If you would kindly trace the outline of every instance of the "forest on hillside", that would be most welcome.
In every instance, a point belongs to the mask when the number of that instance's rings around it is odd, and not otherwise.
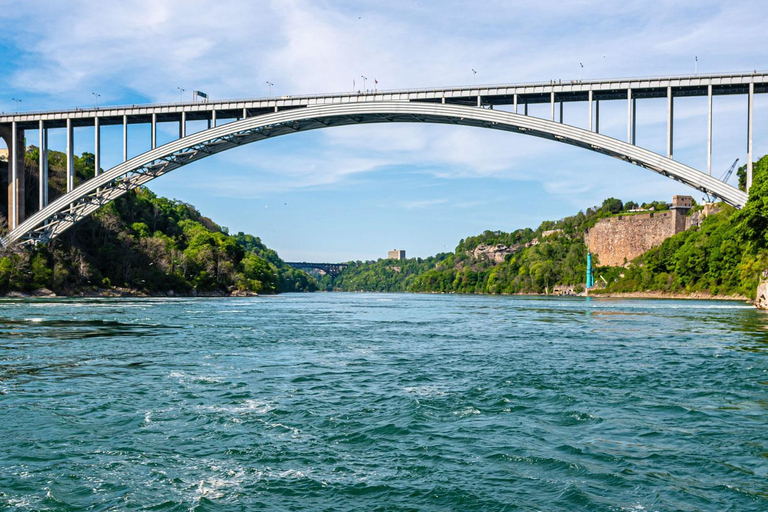
[[[318,280],[302,271],[291,268],[256,236],[240,233],[233,235],[186,203],[157,196],[147,189],[140,187],[106,206],[47,246],[27,251],[10,251],[0,254],[0,293],[46,289],[62,294],[85,293],[118,288],[131,293],[178,293],[185,294],[274,293],[292,291],[364,291],[513,294],[520,293],[550,293],[557,286],[567,286],[577,293],[583,290],[587,250],[583,237],[603,217],[630,214],[635,208],[665,209],[665,201],[640,204],[609,197],[600,205],[556,221],[545,221],[536,229],[524,228],[509,232],[489,231],[460,240],[454,251],[425,258],[353,262],[337,277],[326,275]],[[750,200],[741,211],[725,206],[718,213],[705,218],[701,225],[677,234],[624,267],[597,267],[604,292],[655,291],[753,296],[762,272],[768,268],[768,155],[755,163]],[[63,193],[65,186],[65,155],[52,150],[49,154],[51,200]],[[28,212],[35,210],[38,151],[33,145],[26,153],[26,199]],[[88,152],[74,158],[76,182],[87,180],[94,174],[94,157]],[[742,189],[746,177],[744,165],[738,173]],[[500,247],[503,259],[493,256]]]
[[[585,233],[601,219],[613,215],[624,215],[637,208],[665,209],[668,205],[661,201],[640,204],[609,197],[598,207],[594,207],[557,221],[545,221],[535,230],[527,228],[510,232],[489,231],[461,240],[453,253],[441,254],[431,258],[402,261],[386,260],[354,263],[337,278],[323,277],[320,288],[353,291],[389,291],[508,294],[525,293],[549,293],[557,286],[570,286],[577,293],[582,291],[585,278],[587,248],[584,242]],[[753,164],[753,182],[749,202],[740,211],[723,204],[718,213],[706,217],[700,225],[671,237],[624,267],[598,267],[596,274],[601,277],[597,292],[621,292],[654,291],[681,293],[705,292],[714,295],[739,295],[753,297],[764,270],[768,269],[768,155]],[[489,258],[477,247],[497,245],[510,249],[500,263]],[[738,170],[739,187],[744,190],[746,179],[746,165]]]
[[[107,289],[119,288],[132,293],[224,294],[241,292],[272,293],[291,291],[313,291],[317,289],[317,281],[304,272],[287,266],[275,251],[265,246],[258,237],[241,233],[234,236],[186,203],[157,196],[145,188],[139,188],[110,203],[66,232],[58,239],[47,245],[28,250],[10,251],[0,255],[0,292],[47,289],[59,294],[87,293]],[[65,164],[62,152],[49,151],[50,196],[55,199],[65,188]],[[87,180],[94,172],[93,154],[85,153],[74,160],[77,180]],[[37,173],[38,149],[31,146],[26,155],[27,176],[33,176]],[[35,200],[36,182],[27,181],[27,203]]]

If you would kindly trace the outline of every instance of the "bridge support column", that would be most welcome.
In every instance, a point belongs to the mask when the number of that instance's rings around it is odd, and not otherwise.
[[[8,162],[8,223],[9,231],[15,228],[24,220],[25,206],[25,174],[24,157],[25,151],[24,142],[24,130],[19,129],[16,122],[11,122],[10,132],[3,130],[0,135],[6,142],[9,151]]]
[[[748,194],[751,187],[753,175],[753,116],[754,94],[754,83],[749,83],[748,107],[747,148],[747,181],[746,185],[747,189]]]
[[[481,107],[482,104],[481,97],[479,94],[477,97],[477,107]]]
[[[588,130],[592,132],[593,126],[593,92],[590,90],[588,93],[588,105],[589,113]]]
[[[667,88],[668,109],[667,116],[667,158],[673,159],[673,108],[674,110],[673,101],[672,89],[669,85]]]
[[[248,116],[248,112],[247,108],[244,107],[243,110],[243,119],[246,119]]]
[[[564,117],[564,104],[562,100],[559,103],[559,121],[561,124],[565,121],[563,119]]]
[[[517,114],[518,112],[518,96],[519,95],[515,94],[513,96],[513,105],[514,113]]]
[[[95,117],[94,122],[94,172],[95,176],[99,175],[101,171],[101,138],[100,134],[101,128],[100,117]]]
[[[157,146],[157,114],[153,112],[151,122],[151,149],[155,149]]]
[[[128,157],[128,124],[127,115],[123,115],[123,162],[127,161]]]
[[[524,115],[527,116],[528,116],[528,102],[525,102],[524,105]]]
[[[184,138],[186,135],[186,112],[182,112],[181,115],[180,125],[179,130],[179,138]]]
[[[673,149],[672,143],[674,136],[674,129],[673,125],[675,116],[675,101],[672,97],[672,87],[667,87],[667,157],[672,161]]]
[[[551,92],[550,102],[551,104],[551,121],[554,122],[555,120],[555,93]]]
[[[66,154],[67,192],[74,190],[74,148],[73,150],[74,142],[74,133],[71,119],[67,119],[66,128]]]
[[[627,143],[633,143],[632,128],[632,115],[633,111],[632,106],[632,90],[628,88],[627,93]]]
[[[211,121],[212,127],[216,127],[217,125],[217,113],[215,109],[212,112],[212,117]],[[245,109],[244,110],[245,112]]]
[[[38,171],[39,191],[39,210],[41,210],[47,206],[48,202],[48,179],[49,175],[48,160],[48,132],[44,125],[44,121],[40,120],[39,123],[39,167]]]
[[[595,99],[595,133],[599,133],[599,128],[600,108],[600,103],[599,99]]]
[[[632,131],[631,144],[636,145],[636,121],[637,117],[636,102],[636,98],[632,97]]]
[[[711,177],[712,142],[713,114],[712,116],[713,108],[713,92],[711,83],[708,87],[708,117],[707,140],[707,172]]]

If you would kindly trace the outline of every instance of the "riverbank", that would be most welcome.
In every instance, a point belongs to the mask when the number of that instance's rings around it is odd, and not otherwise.
[[[129,288],[113,287],[115,288],[101,288],[73,290],[66,293],[56,293],[50,290],[43,288],[27,292],[12,291],[2,296],[8,298],[52,298],[56,297],[65,298],[76,298],[99,297],[109,298],[132,297],[245,297],[258,297],[258,293],[250,291],[234,290],[230,292],[226,292],[217,290],[211,291],[201,291],[193,290],[188,293],[180,293],[173,291],[148,293],[137,289]]]
[[[99,297],[108,298],[137,297],[255,297],[260,295],[255,292],[235,290],[230,292],[218,291],[199,291],[193,290],[187,293],[180,293],[173,291],[148,293],[137,289],[129,288],[116,287],[112,288],[100,288],[75,290],[65,293],[56,293],[44,288],[26,292],[13,291],[1,296],[5,298],[76,298]],[[700,300],[725,300],[746,302],[751,304],[755,302],[743,295],[715,295],[703,292],[683,293],[676,293],[657,291],[619,292],[602,292],[598,290],[592,290],[588,295],[597,298],[675,299]],[[442,292],[391,292],[395,293],[434,294],[443,295],[513,296],[550,297],[570,297],[585,296],[585,294],[541,294],[533,293],[501,294]],[[369,293],[363,290],[354,292],[335,291],[326,293]]]
[[[656,291],[618,292],[602,292],[599,290],[593,290],[589,292],[589,296],[604,298],[631,298],[654,299],[679,299],[702,300],[726,300],[747,302],[751,304],[753,301],[746,296],[737,294],[727,295],[717,295],[705,292],[679,293]]]

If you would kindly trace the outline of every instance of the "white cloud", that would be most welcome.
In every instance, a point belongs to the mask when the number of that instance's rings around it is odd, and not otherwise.
[[[434,206],[441,205],[448,203],[448,199],[443,198],[439,199],[428,199],[412,201],[408,201],[401,203],[401,207],[408,209],[427,209]]]
[[[758,23],[744,24],[745,19],[763,19],[768,10],[761,2],[673,1],[649,2],[639,1],[515,2],[493,1],[469,4],[455,0],[431,3],[398,0],[386,3],[285,0],[240,1],[140,0],[109,2],[95,0],[0,2],[0,29],[23,27],[4,31],[26,52],[12,78],[14,87],[38,95],[38,106],[88,104],[94,91],[102,94],[101,102],[114,103],[136,94],[150,101],[177,101],[177,87],[204,90],[214,98],[259,96],[267,94],[266,80],[275,83],[274,94],[347,90],[367,75],[369,88],[377,78],[382,89],[472,82],[471,67],[478,70],[477,82],[513,82],[576,78],[582,61],[586,77],[692,72],[694,55],[699,57],[700,71],[766,67],[763,50],[768,44],[768,33]],[[427,169],[440,179],[471,176],[543,182],[551,195],[563,196],[595,187],[550,170],[564,160],[590,162],[595,160],[547,141],[490,131],[417,125],[344,127],[321,132],[289,152],[260,145],[218,159],[242,171],[220,176],[213,188],[215,194],[248,198],[276,190],[334,185],[386,166],[403,165]],[[682,103],[677,112],[677,148],[692,148],[698,145],[700,113]],[[602,129],[623,139],[626,122],[623,107],[606,106]],[[663,130],[663,108],[659,105],[641,111],[639,131]],[[243,169],[252,169],[269,178],[256,184]],[[729,141],[724,152],[730,155],[737,142]]]

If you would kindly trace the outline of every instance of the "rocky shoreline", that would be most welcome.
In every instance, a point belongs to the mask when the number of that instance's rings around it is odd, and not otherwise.
[[[165,292],[148,293],[137,289],[114,287],[110,288],[81,289],[59,294],[44,288],[26,292],[11,291],[3,296],[7,298],[91,298],[100,297],[105,298],[138,297],[181,297],[185,298],[200,297],[256,297],[260,295],[255,292],[234,290],[229,292],[221,291],[199,291],[193,290],[188,293],[179,293],[172,290]],[[706,292],[680,293],[674,293],[658,291],[624,292],[603,293],[599,291],[591,291],[588,296],[596,298],[665,299],[702,300],[724,300],[746,302],[762,309],[768,309],[768,282],[764,286],[762,296],[758,288],[758,301],[753,301],[744,295],[714,295]],[[583,293],[578,295],[539,294],[525,293],[516,295],[525,296],[573,296],[587,296]],[[426,292],[430,293],[441,293],[439,292]]]
[[[165,292],[148,293],[137,289],[116,287],[111,288],[98,288],[73,290],[67,293],[56,293],[48,289],[43,288],[27,292],[12,291],[4,295],[5,298],[53,298],[58,297],[62,298],[99,297],[109,298],[132,297],[251,297],[256,297],[260,295],[256,292],[248,291],[234,290],[230,292],[220,291],[201,291],[193,290],[188,293],[179,293],[172,290]]]
[[[632,298],[655,299],[679,299],[702,300],[725,300],[746,302],[752,304],[752,300],[745,296],[736,294],[732,295],[715,295],[705,292],[678,293],[655,291],[621,292],[604,293],[591,291],[588,296],[603,298]]]

